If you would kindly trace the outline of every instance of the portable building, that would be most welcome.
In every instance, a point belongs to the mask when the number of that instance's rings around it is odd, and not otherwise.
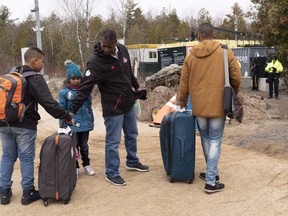
[[[158,71],[158,65],[157,48],[158,44],[137,44],[133,45],[126,45],[127,48],[129,53],[131,62],[133,67],[138,67],[138,74],[142,76],[148,76]]]

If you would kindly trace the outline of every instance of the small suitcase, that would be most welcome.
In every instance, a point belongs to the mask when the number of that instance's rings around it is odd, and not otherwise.
[[[64,202],[64,204],[68,204],[70,200],[73,191],[76,185],[77,178],[76,167],[76,149],[75,134],[67,134],[55,133],[50,136],[46,138],[41,148],[40,153],[40,162],[38,175],[38,186],[40,195],[43,201],[45,206],[48,206],[48,200],[51,199],[58,201],[60,200]]]
[[[161,152],[165,170],[167,175],[170,179],[171,183],[177,180],[181,180],[186,181],[190,184],[194,180],[195,158],[195,119],[191,112],[173,112],[164,116],[164,117],[161,123],[160,132],[160,140]]]

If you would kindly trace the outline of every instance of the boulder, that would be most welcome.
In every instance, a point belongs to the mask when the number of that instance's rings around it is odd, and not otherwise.
[[[179,85],[181,71],[182,67],[177,65],[178,64],[171,64],[171,65],[162,69],[158,72],[157,73],[150,76],[145,79],[145,85],[147,90],[150,91],[159,86],[175,87]]]

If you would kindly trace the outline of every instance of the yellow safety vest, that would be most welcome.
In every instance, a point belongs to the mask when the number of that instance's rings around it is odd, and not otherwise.
[[[283,71],[283,67],[281,63],[277,60],[275,60],[277,61],[273,60],[265,67],[265,71],[269,73],[272,73],[273,72],[273,68],[276,68],[276,73],[281,73]]]

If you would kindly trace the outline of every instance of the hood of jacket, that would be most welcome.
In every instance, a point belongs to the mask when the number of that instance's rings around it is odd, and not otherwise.
[[[117,60],[111,55],[105,55],[101,47],[100,42],[99,42],[94,45],[94,55],[97,59],[99,61],[103,63],[109,63],[114,62]],[[118,50],[119,48],[117,44]]]
[[[219,46],[221,46],[221,44],[219,42],[211,40],[203,40],[199,45],[192,49],[192,55],[193,55],[198,58],[207,58],[205,57],[209,56],[214,53]]]
[[[100,42],[99,42],[95,44],[94,47],[94,54],[96,55],[100,55],[105,56],[103,50],[101,48]]]

